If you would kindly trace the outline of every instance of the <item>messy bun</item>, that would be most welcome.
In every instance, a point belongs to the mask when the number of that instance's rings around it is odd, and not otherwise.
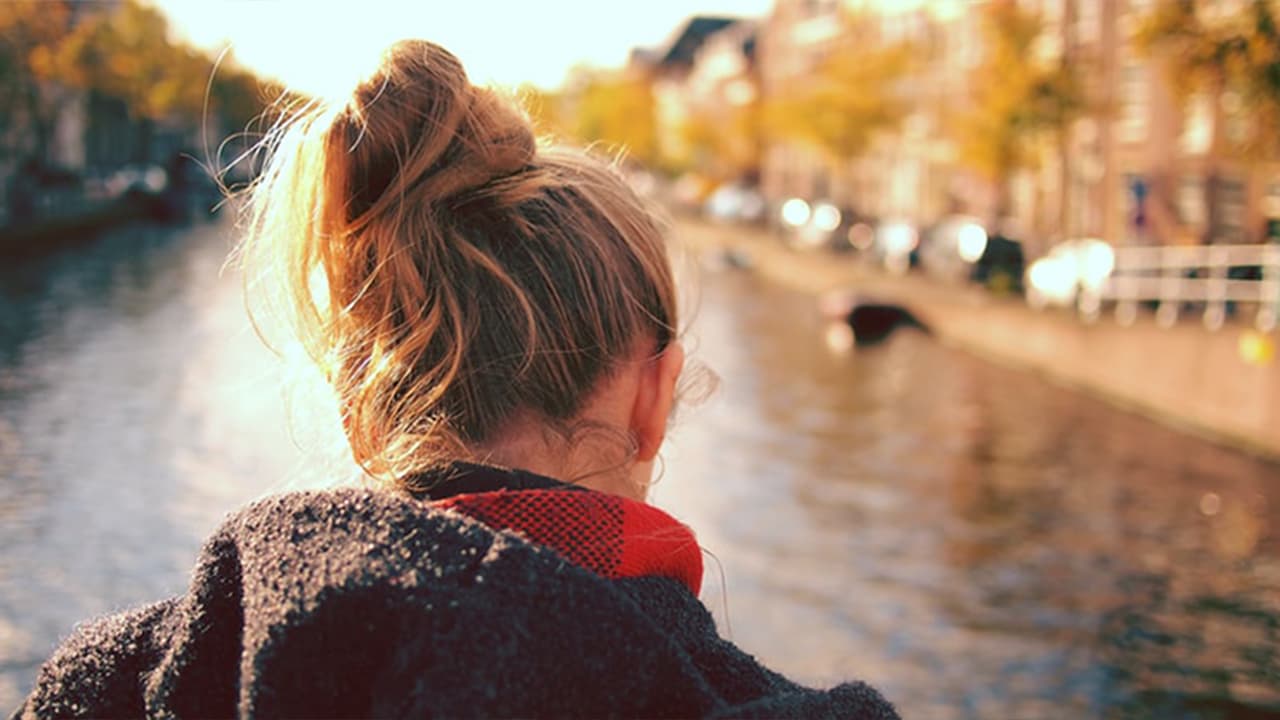
[[[385,54],[379,71],[359,86],[344,111],[338,114],[328,132],[330,158],[346,156],[344,162],[334,164],[331,191],[349,199],[345,221],[356,227],[405,203],[440,204],[462,192],[524,169],[533,160],[536,142],[526,117],[489,90],[471,85],[458,59],[438,46],[422,41],[405,41],[392,46]]]
[[[583,153],[538,147],[524,113],[493,92],[472,85],[456,57],[430,42],[406,41],[389,48],[378,68],[341,107],[310,107],[281,125],[274,135],[272,157],[251,196],[249,229],[242,255],[259,290],[281,290],[279,308],[293,320],[301,341],[335,386],[354,457],[372,474],[401,480],[455,460],[470,458],[514,419],[528,414],[565,430],[599,380],[640,347],[658,353],[672,340],[677,320],[674,283],[660,230],[649,212],[613,167]]]

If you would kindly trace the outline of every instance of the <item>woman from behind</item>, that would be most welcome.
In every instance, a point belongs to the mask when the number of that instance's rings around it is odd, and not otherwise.
[[[683,367],[674,282],[660,227],[616,171],[583,153],[539,147],[524,116],[496,95],[470,84],[457,58],[430,42],[408,41],[395,45],[343,106],[308,110],[281,127],[266,173],[253,190],[244,260],[262,289],[282,291],[281,309],[336,391],[353,457],[376,482],[373,487],[287,494],[261,500],[229,518],[206,544],[186,595],[80,627],[45,666],[19,716],[396,716],[897,717],[877,691],[857,682],[822,691],[804,688],[763,667],[719,635],[697,596],[702,573],[700,551],[690,530],[644,501]]]

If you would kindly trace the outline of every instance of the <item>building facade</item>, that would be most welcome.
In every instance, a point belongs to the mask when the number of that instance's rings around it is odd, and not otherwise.
[[[1066,63],[1076,69],[1086,99],[1083,112],[1040,150],[1035,162],[1012,173],[1004,190],[966,168],[959,158],[953,128],[972,107],[971,79],[984,54],[981,12],[986,0],[875,2],[867,0],[778,0],[760,28],[759,77],[764,101],[806,80],[841,38],[841,19],[851,12],[875,15],[882,42],[909,41],[921,48],[920,61],[898,88],[912,109],[895,131],[883,135],[863,157],[841,164],[798,142],[770,138],[764,147],[761,187],[771,201],[791,196],[829,199],[875,217],[899,216],[924,225],[957,210],[1011,225],[1037,255],[1058,239],[1095,236],[1116,244],[1253,243],[1267,239],[1280,219],[1280,165],[1233,149],[1250,131],[1251,116],[1240,97],[1175,93],[1167,57],[1140,50],[1136,32],[1159,0],[1017,0],[1021,8],[1040,17],[1040,33],[1031,62]],[[1241,0],[1206,3],[1207,12],[1226,18],[1245,9]],[[1000,218],[997,198],[1007,198]]]

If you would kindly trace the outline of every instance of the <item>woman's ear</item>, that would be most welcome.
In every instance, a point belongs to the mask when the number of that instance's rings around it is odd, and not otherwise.
[[[637,443],[636,460],[640,462],[652,461],[660,448],[666,433],[667,423],[675,403],[676,385],[685,361],[683,346],[677,341],[673,341],[660,354],[645,361],[642,366],[631,420],[631,428]]]

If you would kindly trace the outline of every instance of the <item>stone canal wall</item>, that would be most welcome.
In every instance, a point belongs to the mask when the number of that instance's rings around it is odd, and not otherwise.
[[[1248,362],[1239,350],[1245,326],[1225,328],[1214,333],[1203,328],[1196,317],[1187,317],[1174,328],[1159,328],[1150,316],[1143,316],[1131,327],[1120,327],[1109,314],[1090,326],[1066,311],[1033,311],[1018,298],[1000,298],[977,288],[946,285],[917,276],[889,277],[848,257],[792,251],[764,231],[683,221],[676,224],[676,238],[692,257],[730,247],[748,256],[752,272],[815,295],[834,290],[851,290],[868,297],[903,304],[923,319],[943,342],[1003,364],[1029,370],[1166,423],[1280,461],[1280,362]]]

